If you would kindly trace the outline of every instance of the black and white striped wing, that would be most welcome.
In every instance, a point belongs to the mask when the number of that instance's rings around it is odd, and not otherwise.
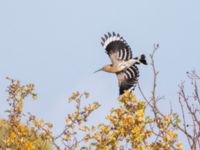
[[[118,73],[117,74],[118,81],[119,85],[119,89],[120,95],[124,93],[125,90],[128,90],[132,88],[133,91],[137,83],[139,75],[139,72],[137,66],[134,65]]]
[[[124,61],[128,60],[132,58],[132,52],[130,47],[124,39],[119,34],[115,34],[114,31],[112,34],[110,33],[105,34],[104,37],[100,38],[102,39],[101,45],[102,43],[102,45],[106,51],[106,52],[109,56],[111,60],[113,65],[116,65],[122,61]]]

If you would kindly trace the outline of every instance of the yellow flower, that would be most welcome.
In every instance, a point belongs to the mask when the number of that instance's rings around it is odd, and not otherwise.
[[[141,121],[142,121],[142,120],[144,116],[144,110],[141,109],[137,111],[138,115],[138,120]]]
[[[34,86],[34,84],[29,84],[28,87],[31,91],[33,90]]]
[[[36,100],[38,98],[37,94],[33,93],[32,96],[33,100]]]
[[[40,126],[43,126],[44,125],[44,121],[45,120],[41,119],[39,121]]]
[[[70,140],[71,136],[72,135],[68,132],[67,134],[66,132],[65,139],[63,140],[67,141]]]
[[[81,127],[80,126],[80,130],[85,132],[87,129],[87,127],[85,126]]]
[[[169,130],[166,132],[171,138],[176,138],[178,136],[176,134]]]
[[[108,132],[109,134],[110,128],[109,127],[105,127],[101,130],[103,130],[103,132],[107,134]]]
[[[84,96],[87,98],[88,98],[90,94],[88,92],[84,92]]]
[[[165,116],[164,120],[165,118],[165,121],[170,122],[171,119],[170,116]]]
[[[74,118],[76,119],[78,117],[79,113],[78,112],[74,112],[73,115]]]
[[[9,138],[12,139],[14,139],[16,136],[15,132],[11,131]]]
[[[20,131],[22,135],[26,135],[27,133],[28,132],[26,127],[24,126],[20,126]]]
[[[32,142],[28,141],[27,141],[24,146],[24,150],[34,150],[35,148],[34,144]]]
[[[84,142],[86,142],[91,138],[90,135],[91,134],[87,134],[84,138],[84,140],[83,138]]]
[[[124,128],[120,128],[120,132],[123,136],[125,133],[125,132]]]
[[[142,117],[144,116],[144,110],[140,109],[139,111],[138,109],[138,115]]]
[[[66,120],[66,124],[69,125],[72,123],[71,117],[68,116]]]
[[[110,140],[113,141],[115,140],[115,135],[113,134],[110,135]]]
[[[177,150],[182,150],[182,143],[178,142],[177,145]]]
[[[162,136],[162,138],[165,142],[169,142],[169,138],[166,136]]]
[[[49,128],[53,128],[53,124],[51,123],[46,123],[46,124]]]
[[[129,124],[129,122],[127,118],[126,117],[123,121],[123,125],[128,126]]]

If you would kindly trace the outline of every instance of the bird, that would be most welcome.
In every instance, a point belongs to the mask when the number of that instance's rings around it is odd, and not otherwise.
[[[146,58],[144,54],[142,54],[138,57],[133,57],[131,48],[130,47],[124,39],[119,33],[111,32],[113,33],[108,32],[102,37],[101,38],[101,44],[105,50],[109,57],[112,63],[108,65],[106,65],[94,72],[102,71],[110,73],[115,73],[117,77],[118,81],[119,89],[119,95],[123,95],[125,91],[130,90],[130,91],[134,90],[138,81],[139,73],[139,71],[137,65],[142,64],[147,65],[147,63]]]

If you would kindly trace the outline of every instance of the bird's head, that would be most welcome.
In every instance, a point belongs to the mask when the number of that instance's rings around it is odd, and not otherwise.
[[[111,65],[107,65],[103,67],[94,72],[95,73],[101,71],[110,72],[111,68]]]

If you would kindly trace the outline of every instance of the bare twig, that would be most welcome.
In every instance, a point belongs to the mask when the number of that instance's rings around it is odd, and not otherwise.
[[[178,98],[181,109],[182,116],[183,122],[182,127],[179,123],[178,125],[175,120],[171,120],[170,122],[172,126],[176,126],[186,137],[189,145],[192,150],[197,150],[195,149],[200,148],[200,99],[198,87],[198,81],[200,80],[200,76],[195,72],[197,71],[192,71],[191,73],[187,72],[188,77],[191,81],[191,86],[192,84],[194,90],[193,96],[188,96],[185,94],[184,83],[182,83],[179,87]],[[153,82],[151,95],[150,99],[149,99],[142,90],[141,86],[138,82],[138,87],[141,94],[143,98],[150,107],[151,108],[155,118],[164,118],[165,116],[160,110],[157,105],[160,98],[157,97],[156,93],[157,83],[157,79],[159,72],[156,70],[154,58],[156,52],[159,46],[158,44],[154,44],[153,52],[150,56],[151,62],[150,62],[153,72]],[[192,122],[192,125],[189,126],[187,122],[186,115],[186,111],[188,111]],[[150,126],[150,128],[155,135],[160,136],[160,133],[156,133],[154,130],[154,127]],[[155,124],[156,122],[158,129],[159,127],[159,123],[158,119],[155,119]],[[169,116],[173,114],[173,110],[171,108]],[[188,126],[192,128],[192,130],[188,130]]]
[[[200,80],[199,75],[197,75],[196,71],[192,71],[191,73],[187,72],[187,75],[190,80],[191,80],[191,84],[193,87],[194,91],[193,96],[187,96],[184,87],[184,83],[182,83],[179,87],[179,101],[181,108],[182,112],[183,124],[184,129],[183,133],[185,134],[191,149],[194,150],[196,150],[198,146],[199,149],[200,147],[200,122],[199,115],[200,103],[198,87],[198,80]],[[191,131],[192,132],[187,131],[187,129],[188,125],[187,125],[185,117],[185,113],[183,110],[184,104],[186,109],[189,113],[189,116],[188,116],[192,122],[192,125],[190,125]]]

